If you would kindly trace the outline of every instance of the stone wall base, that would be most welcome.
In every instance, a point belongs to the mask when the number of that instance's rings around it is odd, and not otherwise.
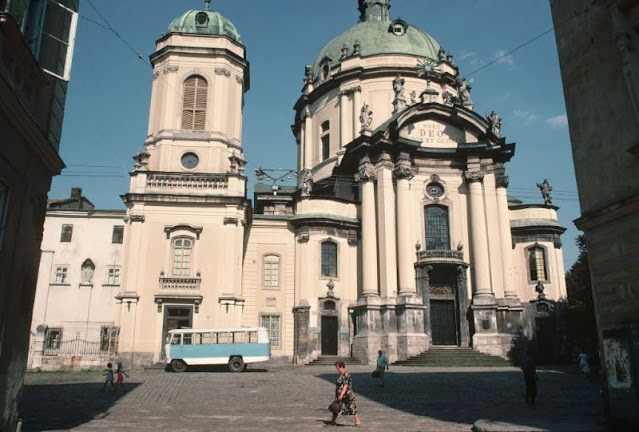
[[[511,350],[513,346],[513,335],[501,333],[477,333],[473,335],[473,348],[482,353],[508,358],[508,354]]]

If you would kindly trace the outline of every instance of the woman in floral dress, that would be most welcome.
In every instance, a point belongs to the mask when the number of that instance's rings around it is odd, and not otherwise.
[[[335,362],[336,371],[340,374],[336,382],[336,388],[335,395],[336,399],[342,403],[341,411],[340,414],[345,415],[354,415],[354,426],[358,427],[361,426],[361,422],[357,413],[357,409],[355,401],[355,396],[352,389],[352,379],[350,373],[346,371],[344,362],[340,360]],[[331,425],[335,425],[338,414],[333,414],[331,421],[328,423]]]

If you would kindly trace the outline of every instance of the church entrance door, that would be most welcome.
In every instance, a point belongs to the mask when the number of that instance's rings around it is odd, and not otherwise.
[[[321,316],[321,355],[337,355],[337,342],[338,322],[336,316]]]
[[[193,310],[192,307],[176,307],[166,306],[164,310],[164,321],[161,346],[161,358],[164,358],[164,346],[168,332],[173,329],[188,328],[192,328],[192,314]]]
[[[430,304],[431,327],[432,345],[458,345],[457,324],[455,313],[455,302],[452,298],[451,300],[431,300]]]

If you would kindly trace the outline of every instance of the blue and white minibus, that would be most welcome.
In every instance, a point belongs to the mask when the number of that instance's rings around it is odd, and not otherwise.
[[[267,329],[259,327],[247,327],[245,328],[217,329],[175,329],[168,332],[165,348],[166,359],[168,367],[175,372],[184,372],[188,366],[202,365],[214,365],[227,364],[231,372],[242,372],[248,363],[270,360],[271,351],[269,335]]]

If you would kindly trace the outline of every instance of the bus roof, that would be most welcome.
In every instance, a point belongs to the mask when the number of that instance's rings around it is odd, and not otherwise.
[[[194,329],[192,328],[176,329],[171,330],[167,333],[171,334],[182,333],[201,333],[224,332],[236,332],[241,331],[245,332],[250,331],[267,330],[263,327],[242,327],[238,328],[230,328],[208,329],[205,328],[201,329]]]

